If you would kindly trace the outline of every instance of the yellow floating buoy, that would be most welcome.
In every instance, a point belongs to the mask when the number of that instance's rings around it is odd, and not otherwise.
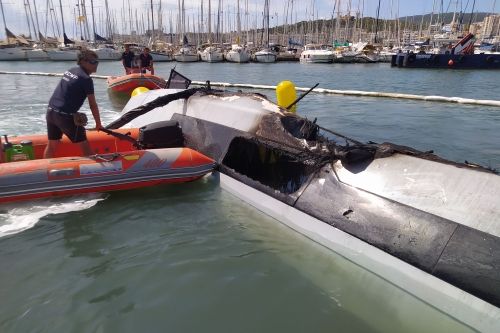
[[[293,82],[289,81],[283,81],[278,84],[276,88],[277,104],[282,107],[286,108],[294,102],[297,98],[296,90]],[[288,111],[291,112],[296,112],[296,104]]]
[[[143,93],[149,91],[149,89],[145,87],[141,87],[143,86],[135,88],[132,92],[131,95],[133,97],[134,97]]]

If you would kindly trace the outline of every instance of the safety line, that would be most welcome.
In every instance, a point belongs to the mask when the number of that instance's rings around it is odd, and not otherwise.
[[[363,97],[386,98],[398,99],[415,100],[431,102],[453,103],[462,104],[500,107],[500,100],[494,100],[476,99],[457,97],[450,97],[431,95],[429,96],[412,94],[368,91],[352,90],[341,90],[322,88],[315,88],[312,92],[330,95],[358,96]],[[266,90],[275,90],[277,86],[232,83],[222,82],[214,82],[210,81],[210,85],[214,87],[223,87],[246,88]],[[53,76],[58,77],[64,75],[61,73],[25,72],[20,72],[0,71],[0,74],[29,75],[44,76]],[[106,79],[111,76],[96,75],[92,75],[93,78],[100,79]],[[201,86],[206,84],[206,82],[200,81],[192,81],[193,85]],[[307,91],[311,88],[303,87],[296,87],[297,91]]]

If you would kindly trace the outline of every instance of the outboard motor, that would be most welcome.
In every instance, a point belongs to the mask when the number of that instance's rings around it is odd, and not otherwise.
[[[181,128],[176,120],[170,120],[168,121],[164,121],[152,123],[140,128],[138,142],[144,149],[159,148],[169,148],[182,147],[184,144],[184,139]]]

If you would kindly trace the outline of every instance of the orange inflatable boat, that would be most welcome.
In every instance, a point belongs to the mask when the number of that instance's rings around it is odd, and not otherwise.
[[[21,143],[30,143],[32,150],[33,159],[6,162],[0,163],[0,203],[66,195],[94,192],[103,192],[136,188],[166,183],[173,183],[193,181],[212,171],[216,163],[211,159],[200,153],[186,147],[144,149],[139,150],[130,142],[102,132],[89,131],[87,136],[93,150],[96,154],[89,157],[78,157],[80,152],[78,147],[65,138],[58,147],[55,158],[49,159],[43,159],[43,152],[47,143],[46,135],[35,135],[10,138],[8,146],[21,147]],[[140,136],[139,129],[115,130],[136,139]],[[30,157],[26,153],[23,159]]]
[[[117,77],[109,77],[107,80],[108,87],[112,92],[126,94],[129,96],[134,89],[138,87],[145,87],[151,90],[154,89],[161,89],[166,87],[167,83],[163,78],[154,75],[148,74],[134,73],[126,75]]]

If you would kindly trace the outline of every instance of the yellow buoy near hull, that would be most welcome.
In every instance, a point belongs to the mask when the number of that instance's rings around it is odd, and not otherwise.
[[[138,87],[133,90],[131,94],[132,97],[136,96],[145,92],[149,91],[149,89],[145,87],[141,87],[143,86],[139,87]]]
[[[283,81],[278,84],[276,88],[277,104],[282,107],[286,108],[294,102],[297,98],[295,86],[293,82],[289,81]],[[296,112],[296,104],[287,111],[291,112]]]

